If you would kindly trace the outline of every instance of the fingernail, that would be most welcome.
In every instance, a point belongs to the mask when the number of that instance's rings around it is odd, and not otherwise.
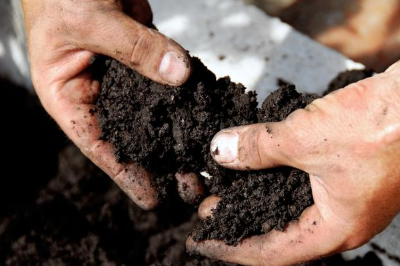
[[[219,132],[214,138],[211,143],[211,153],[214,159],[219,163],[230,163],[236,160],[238,153],[238,143],[239,137],[236,132]]]
[[[190,63],[188,59],[184,56],[180,55],[173,51],[170,51],[166,53],[161,61],[159,68],[159,74],[164,81],[172,85],[179,85],[183,83],[186,79],[188,75],[190,68]]]

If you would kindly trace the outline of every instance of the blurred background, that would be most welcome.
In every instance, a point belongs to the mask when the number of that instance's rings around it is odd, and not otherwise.
[[[400,1],[396,0],[327,0],[323,1],[319,0],[242,0],[249,4],[256,5],[269,15],[276,16],[292,26],[296,29],[317,41],[342,53],[350,58],[378,71],[383,71],[393,63],[400,59]]]

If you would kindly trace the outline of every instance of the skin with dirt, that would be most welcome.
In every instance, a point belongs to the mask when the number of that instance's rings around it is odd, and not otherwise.
[[[2,91],[7,97],[2,106],[1,118],[16,130],[3,131],[3,139],[7,139],[3,150],[7,155],[24,150],[26,157],[30,158],[23,167],[15,167],[21,162],[14,156],[6,156],[3,169],[4,177],[0,179],[2,192],[5,200],[1,201],[0,224],[0,260],[6,265],[61,265],[65,264],[84,265],[187,265],[200,265],[209,266],[226,264],[202,258],[191,257],[186,254],[184,245],[187,235],[198,222],[196,210],[181,201],[177,195],[170,194],[163,204],[156,211],[150,212],[143,211],[132,202],[106,175],[80,153],[78,149],[71,145],[65,146],[68,142],[63,134],[40,106],[36,98],[28,95],[23,89],[1,80]],[[337,265],[339,260],[340,265],[368,265],[381,266],[375,255],[368,255],[363,259],[359,258],[354,262],[345,262],[338,256],[311,265]],[[272,111],[279,105],[267,107]],[[33,126],[32,122],[39,123],[40,127]],[[25,185],[29,186],[29,193],[25,190]]]

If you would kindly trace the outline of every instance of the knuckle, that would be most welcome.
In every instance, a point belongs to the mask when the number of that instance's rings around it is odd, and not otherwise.
[[[351,84],[345,87],[345,88],[347,91],[351,91],[353,94],[363,96],[361,95],[365,95],[365,92],[371,87],[371,83],[369,82],[364,81],[366,80],[361,80],[361,81],[354,83]]]
[[[284,121],[285,122],[289,125],[288,126],[298,123],[300,121],[307,119],[308,115],[309,115],[307,110],[303,109],[298,109],[289,115]]]
[[[148,32],[146,30],[142,31],[139,31],[136,35],[134,39],[133,46],[131,49],[130,64],[134,66],[138,66],[144,63],[151,52],[152,42],[152,35]]]
[[[289,119],[284,121],[285,131],[284,133],[287,137],[289,145],[286,148],[287,155],[291,158],[296,159],[300,158],[304,155],[304,151],[310,149],[310,141],[309,130],[303,126],[303,121],[309,121],[310,117],[308,111],[301,109],[303,110],[298,110],[290,115]]]
[[[317,99],[316,99],[306,106],[305,109],[306,111],[313,112],[320,110],[322,106],[323,106],[325,101],[324,98],[319,98]]]

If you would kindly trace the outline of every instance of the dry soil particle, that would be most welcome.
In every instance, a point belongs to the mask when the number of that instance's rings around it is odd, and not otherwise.
[[[215,219],[206,221],[195,233],[195,240],[210,239],[220,239],[229,244],[237,244],[243,237],[267,232],[273,229],[283,229],[285,223],[298,218],[304,209],[313,203],[308,175],[301,171],[287,168],[256,172],[240,172],[228,170],[216,165],[210,156],[209,145],[212,138],[218,131],[224,128],[252,123],[282,120],[294,110],[305,107],[315,97],[302,95],[296,92],[294,86],[285,86],[268,97],[261,109],[257,109],[256,93],[244,93],[245,89],[242,85],[231,82],[229,78],[217,79],[198,59],[193,58],[193,74],[190,80],[183,86],[176,88],[155,83],[114,60],[107,60],[100,96],[97,102],[100,125],[102,129],[102,139],[109,141],[115,146],[118,161],[133,161],[142,165],[153,174],[159,190],[164,196],[175,172],[180,171],[198,173],[204,171],[211,175],[211,179],[205,181],[209,191],[223,197],[215,213]]]

